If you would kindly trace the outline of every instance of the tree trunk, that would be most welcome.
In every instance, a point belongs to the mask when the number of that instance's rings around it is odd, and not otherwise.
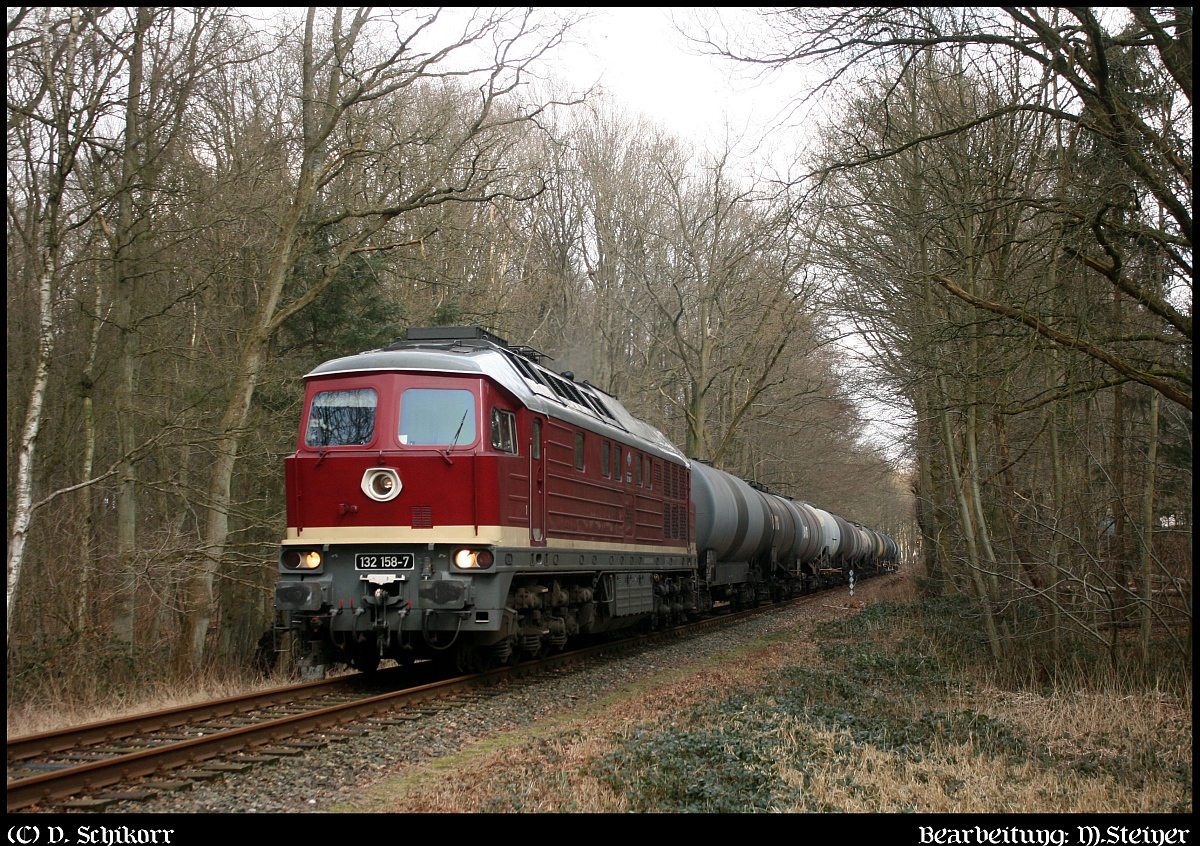
[[[6,643],[11,635],[15,603],[33,511],[32,498],[34,459],[56,336],[53,313],[59,257],[63,238],[60,217],[68,174],[74,170],[79,139],[70,135],[76,127],[72,126],[75,60],[81,28],[81,19],[78,7],[71,10],[70,33],[64,55],[65,81],[53,79],[53,66],[43,67],[44,85],[59,85],[61,97],[54,113],[54,131],[57,137],[48,170],[50,174],[45,206],[41,210],[34,240],[38,249],[41,266],[38,276],[38,349],[34,375],[18,447],[16,480],[13,489],[13,520],[9,536],[7,563],[6,608]]]
[[[709,331],[709,305],[706,299],[702,299],[699,305],[698,317],[699,325],[699,350],[694,371],[690,380],[687,414],[687,434],[685,450],[688,457],[703,460],[710,459],[707,437],[708,420],[707,415],[707,398],[709,383],[709,369],[712,344]],[[687,345],[679,338],[677,342],[682,354]],[[677,325],[676,332],[680,331]]]
[[[81,479],[86,481],[92,477],[96,444],[96,430],[93,395],[94,391],[95,366],[100,334],[104,321],[101,316],[103,300],[103,288],[97,280],[94,308],[94,318],[88,361],[82,380],[84,431],[84,453],[81,470]],[[79,583],[76,607],[75,622],[78,629],[85,629],[89,623],[89,608],[91,599],[92,545],[95,532],[93,485],[86,485],[81,492],[81,507],[83,518],[80,561],[78,572]]]
[[[1142,507],[1141,568],[1142,575],[1140,643],[1143,668],[1149,668],[1152,616],[1153,548],[1155,484],[1159,429],[1159,414],[1160,394],[1154,393],[1151,397],[1149,416],[1150,429],[1147,452],[1146,473]]]
[[[1062,627],[1063,623],[1059,585],[1063,566],[1062,558],[1065,541],[1062,524],[1065,504],[1065,493],[1059,428],[1060,424],[1059,401],[1054,401],[1050,407],[1050,439],[1051,449],[1053,514],[1051,526],[1052,538],[1049,553],[1050,566],[1048,591],[1051,619],[1051,646],[1055,664],[1060,659],[1062,647]],[[1061,381],[1061,377],[1055,372],[1052,378],[1056,387]],[[1052,350],[1052,360],[1057,364],[1057,350]]]
[[[967,419],[964,428],[964,442],[968,466],[966,470],[967,486],[977,529],[979,541],[988,569],[989,595],[994,606],[1000,602],[998,582],[998,561],[990,537],[987,520],[983,508],[979,476],[982,471],[978,448],[978,426],[977,403],[972,399],[966,410]]]
[[[946,460],[950,474],[959,512],[960,523],[968,553],[968,565],[982,616],[992,658],[998,662],[1001,658],[999,638],[987,587],[984,581],[976,536],[971,515],[971,508],[960,473],[949,420],[948,395],[944,375],[939,375],[938,380],[941,391],[941,409],[939,413],[942,428]]]
[[[304,158],[290,207],[272,249],[267,277],[264,282],[251,329],[243,347],[231,392],[221,423],[210,484],[199,564],[185,586],[183,618],[175,655],[177,669],[185,673],[199,668],[204,660],[206,638],[214,612],[213,583],[227,544],[232,480],[236,464],[239,441],[246,424],[254,391],[264,363],[267,342],[278,325],[276,312],[288,274],[292,268],[295,246],[302,218],[314,196],[316,148],[320,145],[314,139],[311,55],[314,11],[310,8],[305,39],[305,102],[301,104],[304,116]]]
[[[17,476],[14,488],[14,522],[10,533],[7,566],[7,601],[6,641],[11,635],[15,600],[22,567],[24,551],[32,516],[32,482],[35,450],[41,422],[46,390],[49,379],[49,363],[54,351],[55,329],[53,322],[53,280],[57,273],[57,244],[46,258],[46,263],[38,282],[39,300],[39,350],[34,378],[20,439],[17,461]]]
[[[934,470],[933,450],[935,446],[936,437],[929,422],[932,418],[927,388],[917,388],[915,400],[917,411],[917,451],[918,469],[917,514],[918,526],[922,535],[927,578],[931,595],[940,596],[948,590],[948,560],[943,554],[941,539],[944,535],[944,528],[938,512],[939,500]]]
[[[1012,470],[1012,462],[1008,443],[1007,428],[998,406],[993,406],[993,417],[1003,470],[1001,487],[1002,505],[1008,530],[1010,547],[1034,589],[1042,592],[1046,586],[1044,578],[1038,571],[1033,553],[1030,548],[1027,534],[1023,534],[1015,497],[1016,485]]]
[[[132,305],[136,298],[138,246],[136,242],[133,200],[141,139],[139,114],[142,96],[144,39],[151,22],[151,9],[139,7],[130,58],[128,94],[126,104],[124,142],[117,225],[117,230],[114,234],[114,319],[121,336],[121,353],[117,394],[118,429],[122,456],[117,497],[117,590],[114,602],[114,633],[119,641],[132,645],[134,639],[137,573],[137,479],[134,461],[137,439],[134,410],[134,399],[137,378],[138,336],[133,324]]]
[[[221,422],[221,435],[216,445],[216,457],[210,482],[200,562],[184,590],[185,604],[176,659],[178,669],[185,672],[199,668],[204,660],[206,639],[215,609],[213,585],[224,554],[228,536],[232,479],[235,469],[240,438],[248,418],[253,394],[265,362],[265,350],[271,329],[271,322],[287,271],[282,269],[291,253],[291,243],[280,244],[276,264],[279,272],[273,274],[264,299],[260,304],[254,329],[244,346],[232,392]]]

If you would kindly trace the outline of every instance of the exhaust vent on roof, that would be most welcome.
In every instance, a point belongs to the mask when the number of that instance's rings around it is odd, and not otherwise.
[[[470,326],[443,326],[439,327],[408,327],[406,339],[410,341],[470,340],[482,340],[489,341],[503,347],[508,347],[508,342],[480,327]]]

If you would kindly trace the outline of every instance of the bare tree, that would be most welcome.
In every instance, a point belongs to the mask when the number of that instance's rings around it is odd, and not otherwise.
[[[1137,474],[1150,491],[1156,470],[1135,467],[1128,456],[1158,439],[1132,430],[1134,403],[1140,410],[1147,387],[1190,408],[1185,370],[1190,328],[1140,299],[1137,309],[1123,308],[1136,267],[1143,294],[1171,300],[1171,285],[1162,281],[1179,267],[1162,251],[1170,218],[1139,212],[1127,160],[1085,122],[1065,118],[1054,74],[1023,75],[1024,53],[995,48],[987,36],[939,13],[830,13],[834,25],[876,26],[886,42],[905,27],[927,26],[926,37],[871,54],[884,59],[873,78],[858,78],[840,118],[829,126],[817,168],[828,218],[818,257],[839,279],[840,307],[872,346],[871,364],[913,408],[927,562],[941,585],[960,583],[974,593],[994,656],[1005,638],[1048,636],[1056,664],[1065,635],[1100,645],[1116,668],[1124,659],[1118,633],[1130,617],[1157,613],[1156,625],[1178,612],[1190,628],[1190,603],[1143,598],[1129,580],[1135,566],[1129,526],[1157,523],[1130,495]],[[1121,284],[1096,285],[1095,248],[1118,245],[1124,268]],[[1151,567],[1187,595],[1188,570],[1162,556]],[[1184,654],[1178,623],[1155,629]],[[1043,614],[1032,623],[1015,611],[1033,602]],[[1165,514],[1190,515],[1190,503],[1178,500]],[[1161,237],[1130,237],[1152,225]],[[1190,456],[1174,471],[1190,478]]]
[[[974,306],[1024,325],[1050,341],[1091,356],[1126,379],[1140,382],[1191,410],[1190,358],[1191,316],[1184,311],[1191,299],[1192,201],[1191,146],[1191,9],[1139,10],[1103,15],[1087,7],[1054,12],[1047,19],[1038,8],[1007,8],[1003,15],[987,10],[792,10],[765,13],[778,30],[779,49],[747,51],[708,35],[699,39],[722,55],[767,66],[796,63],[818,65],[827,71],[819,91],[854,80],[857,69],[883,62],[899,76],[924,52],[963,53],[975,67],[989,65],[1014,81],[1010,99],[935,130],[919,127],[882,145],[861,146],[824,165],[823,173],[865,165],[1017,113],[1039,114],[1064,125],[1068,135],[1080,134],[1107,150],[1133,192],[1127,199],[1086,207],[1033,193],[1027,201],[1061,217],[1064,225],[1090,236],[1065,247],[1076,261],[1101,277],[1156,318],[1154,339],[1168,347],[1185,345],[1189,358],[1161,360],[1144,368],[1121,353],[1119,344],[1066,332],[1021,302],[992,301],[943,276],[934,278],[944,289]],[[1157,275],[1141,257],[1148,252],[1163,255],[1169,270]]]
[[[113,307],[110,317],[120,336],[120,357],[116,409],[121,452],[117,501],[117,577],[121,585],[116,595],[114,627],[120,641],[134,642],[138,480],[134,458],[140,437],[135,399],[141,366],[140,325],[144,316],[136,313],[134,303],[145,301],[146,279],[152,275],[147,246],[153,212],[163,189],[158,180],[179,139],[197,82],[230,59],[224,14],[208,8],[193,12],[170,8],[138,7],[132,19],[112,41],[126,61],[128,70],[121,131],[110,143],[120,156],[114,155],[106,193],[110,194],[110,220],[103,220],[111,257]]]
[[[10,241],[16,234],[26,263],[20,274],[33,281],[37,304],[36,352],[19,441],[7,565],[7,634],[11,636],[13,614],[29,528],[34,513],[33,492],[35,459],[52,359],[58,338],[56,314],[66,244],[72,233],[92,219],[95,208],[73,187],[81,166],[81,157],[106,112],[108,90],[121,69],[120,62],[95,49],[99,21],[105,12],[75,9],[70,12],[22,9],[9,18],[9,181],[24,187],[19,194],[9,193],[8,214]]]
[[[221,423],[208,493],[201,563],[188,583],[186,615],[177,656],[183,665],[199,665],[214,610],[213,581],[225,551],[229,527],[230,486],[251,402],[266,359],[268,342],[286,320],[314,301],[352,254],[365,249],[383,249],[395,241],[393,222],[419,209],[451,201],[485,202],[501,196],[533,196],[540,186],[514,179],[494,152],[509,142],[516,127],[530,124],[541,108],[501,109],[502,102],[517,93],[528,65],[559,41],[562,28],[542,28],[530,13],[484,15],[472,13],[461,23],[436,12],[384,13],[360,10],[347,14],[338,8],[324,21],[309,9],[299,45],[298,133],[292,138],[293,173],[287,207],[281,210],[255,312],[242,346]],[[321,232],[337,237],[334,254],[316,282],[289,303],[281,299],[302,245]],[[423,112],[415,124],[401,106],[412,98],[447,90],[456,79],[476,82],[472,107],[438,113]],[[370,192],[354,192],[354,174],[371,174]],[[411,167],[414,158],[428,155],[423,168]],[[473,59],[484,46],[490,50],[481,61]]]

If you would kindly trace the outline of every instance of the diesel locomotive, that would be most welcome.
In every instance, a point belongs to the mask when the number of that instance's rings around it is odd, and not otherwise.
[[[296,452],[285,459],[288,529],[279,549],[279,578],[274,594],[277,632],[292,632],[306,677],[319,677],[335,662],[371,671],[381,659],[447,658],[469,672],[563,647],[571,637],[637,626],[659,626],[708,613],[718,604],[738,605],[785,597],[843,577],[852,568],[863,574],[895,565],[900,550],[892,539],[803,502],[785,498],[683,455],[661,432],[632,416],[616,398],[568,372],[556,373],[542,365],[545,356],[476,327],[409,328],[406,338],[388,347],[326,362],[309,373]]]

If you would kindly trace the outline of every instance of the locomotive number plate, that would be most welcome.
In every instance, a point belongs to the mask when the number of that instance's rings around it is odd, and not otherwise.
[[[413,553],[360,553],[355,555],[355,569],[366,571],[409,569],[414,569],[415,557]]]

